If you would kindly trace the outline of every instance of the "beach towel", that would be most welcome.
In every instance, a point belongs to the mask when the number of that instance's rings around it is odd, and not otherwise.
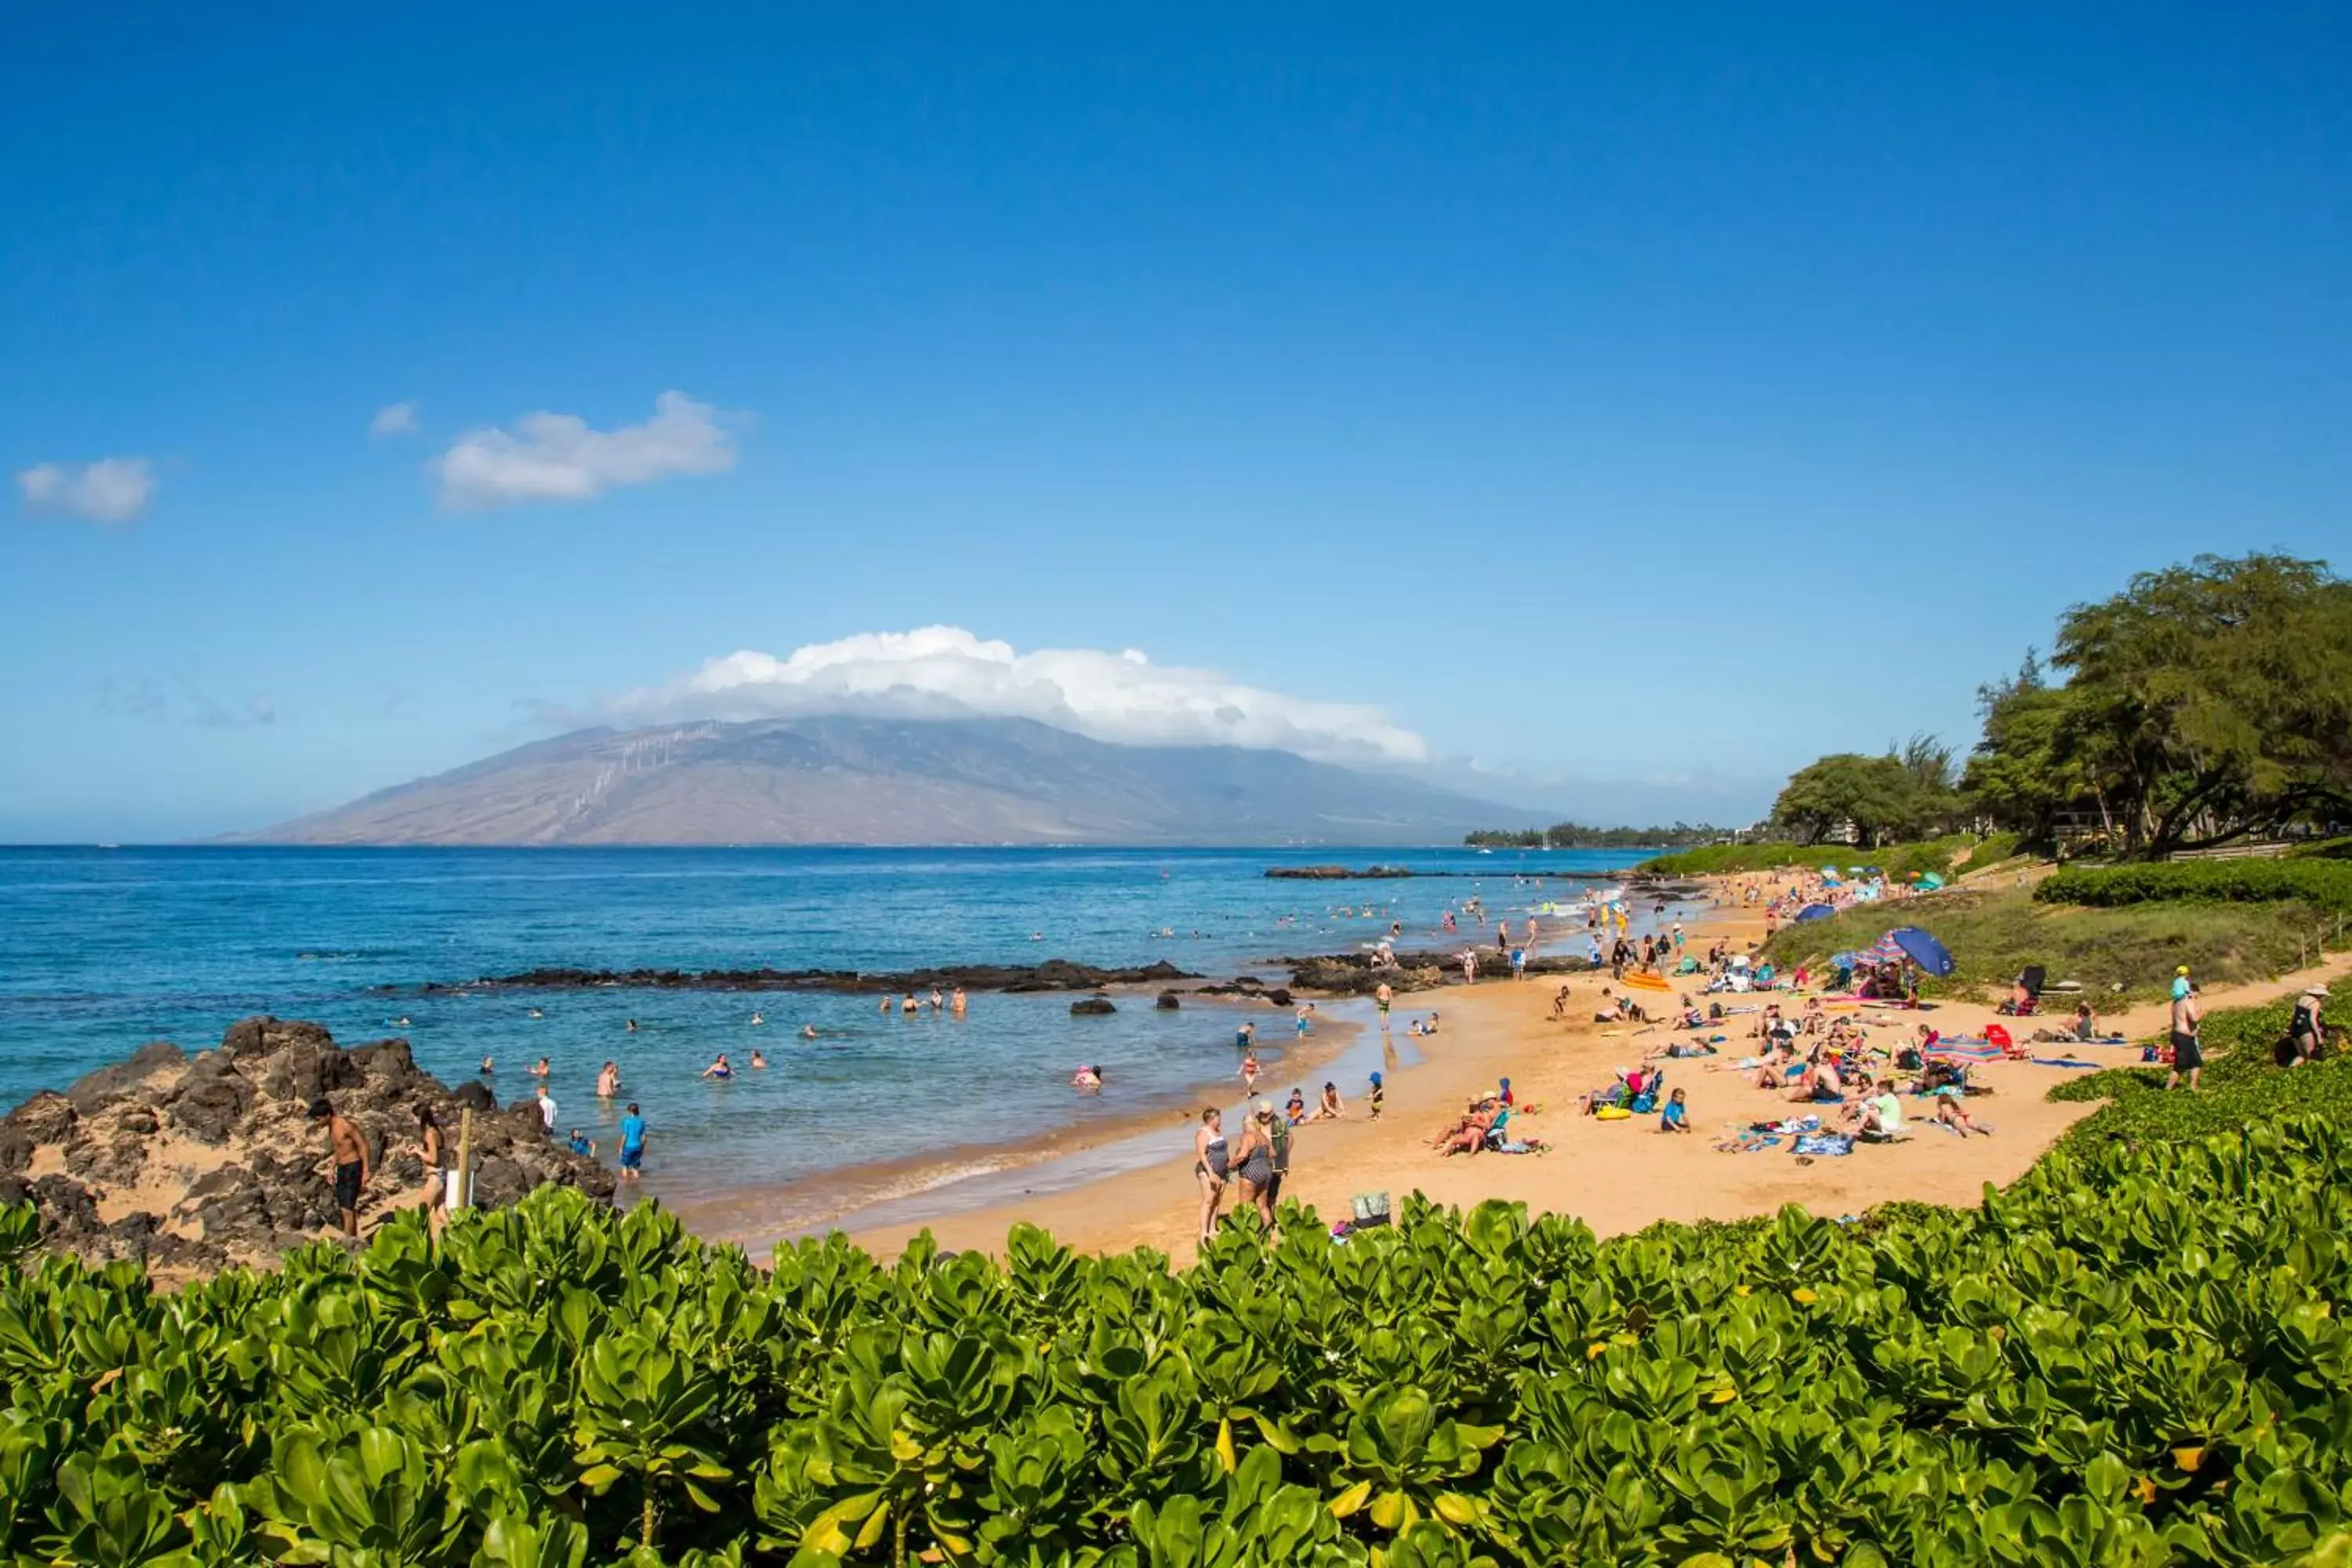
[[[2032,1065],[2074,1069],[2097,1069],[2102,1064],[2066,1058],[2031,1058]]]
[[[1839,1133],[1823,1133],[1797,1137],[1791,1152],[1800,1155],[1822,1156],[1843,1156],[1851,1154],[1853,1142],[1850,1135]]]

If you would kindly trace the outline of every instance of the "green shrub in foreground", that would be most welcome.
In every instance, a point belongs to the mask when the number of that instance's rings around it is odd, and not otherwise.
[[[918,1245],[885,1267],[835,1237],[778,1247],[771,1273],[643,1205],[619,1215],[551,1188],[512,1211],[464,1216],[436,1253],[415,1221],[389,1224],[357,1258],[326,1247],[166,1297],[131,1268],[23,1258],[0,1271],[0,1542],[14,1561],[197,1566],[276,1561],[383,1568],[574,1568],[594,1563],[1102,1564],[1114,1568],[1549,1563],[2145,1564],[2270,1563],[2313,1547],[2352,1513],[2351,1135],[2307,1118],[2205,1142],[2061,1151],[1973,1212],[1914,1207],[1860,1227],[1805,1216],[1597,1241],[1582,1225],[1491,1203],[1462,1215],[1409,1202],[1396,1226],[1335,1245],[1293,1207],[1277,1245],[1232,1228],[1181,1273],[1153,1254],[1082,1258],[1018,1226],[1001,1262]]]

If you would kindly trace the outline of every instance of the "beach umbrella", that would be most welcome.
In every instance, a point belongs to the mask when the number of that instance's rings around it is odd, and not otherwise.
[[[1906,951],[1895,939],[1895,933],[1890,931],[1860,955],[1865,962],[1874,964],[1898,963],[1906,961],[1909,956]]]
[[[1635,972],[1626,975],[1622,984],[1627,988],[1660,993],[1671,993],[1672,987],[1668,981],[1658,975],[1646,972]]]
[[[1850,970],[1856,967],[1862,961],[1860,955],[1850,950],[1838,952],[1831,956],[1830,963],[1832,968]]]
[[[1831,905],[1815,903],[1805,906],[1793,918],[1798,921],[1809,921],[1830,917],[1834,912]]]
[[[1920,879],[1919,887],[1924,890],[1939,890],[1945,884],[1943,877],[1937,873],[1929,872]]]
[[[1886,940],[1895,942],[1904,954],[1927,973],[1938,976],[1950,975],[1957,964],[1946,947],[1931,934],[1916,928],[1906,927],[1890,931]]]

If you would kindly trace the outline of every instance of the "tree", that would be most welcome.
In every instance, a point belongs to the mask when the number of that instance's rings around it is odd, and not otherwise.
[[[2352,587],[2319,562],[2253,553],[2235,560],[2201,555],[2189,564],[2137,575],[2125,592],[2099,604],[2075,606],[2063,617],[2053,663],[2069,674],[2051,744],[2050,759],[2109,810],[2128,847],[2153,857],[2282,826],[2299,818],[2338,819],[2352,811]]]
[[[1900,757],[1894,754],[1873,758],[1853,752],[1827,755],[1793,774],[1774,804],[1772,817],[1800,834],[1801,841],[1811,845],[1852,822],[1864,845],[1875,846],[1918,819],[1919,790]]]
[[[2036,652],[2030,647],[2015,677],[1979,687],[1978,696],[1982,732],[1958,784],[1968,809],[2036,844],[2053,840],[2058,814],[2095,797],[2082,770],[2061,758],[2057,743],[2069,700],[2065,691],[2046,685]]]

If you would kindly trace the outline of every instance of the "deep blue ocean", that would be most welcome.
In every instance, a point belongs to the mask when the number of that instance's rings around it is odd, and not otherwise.
[[[422,1066],[453,1083],[474,1076],[487,1053],[501,1100],[527,1098],[530,1064],[547,1056],[562,1119],[605,1143],[617,1110],[591,1093],[599,1064],[614,1058],[654,1128],[649,1172],[667,1191],[796,1181],[845,1164],[919,1159],[928,1151],[1020,1141],[1093,1117],[1126,1117],[1194,1099],[1234,1074],[1233,1015],[1210,1007],[1160,1014],[1143,997],[1108,1017],[1071,1017],[1068,995],[973,994],[969,1017],[877,1016],[874,996],[617,990],[420,995],[413,988],[549,965],[908,969],[936,963],[1035,962],[1054,955],[1108,967],[1161,960],[1221,979],[1257,970],[1269,956],[1368,946],[1401,921],[1406,947],[1442,943],[1441,915],[1470,897],[1516,919],[1640,858],[1637,853],[1364,849],[432,849],[0,847],[0,1107],[71,1079],[156,1037],[205,1048],[235,1020],[257,1012],[324,1023],[345,1044],[404,1036]],[[1309,862],[1462,871],[1466,878],[1339,882],[1267,880],[1266,867]],[[1283,1089],[1288,1020],[1266,1009],[1258,1018],[1269,1085]],[[1107,1068],[1107,1093],[1080,1100],[1066,1082],[1079,1061]],[[723,1049],[740,1069],[730,1082],[696,1076]],[[754,1046],[771,1066],[748,1069]]]

